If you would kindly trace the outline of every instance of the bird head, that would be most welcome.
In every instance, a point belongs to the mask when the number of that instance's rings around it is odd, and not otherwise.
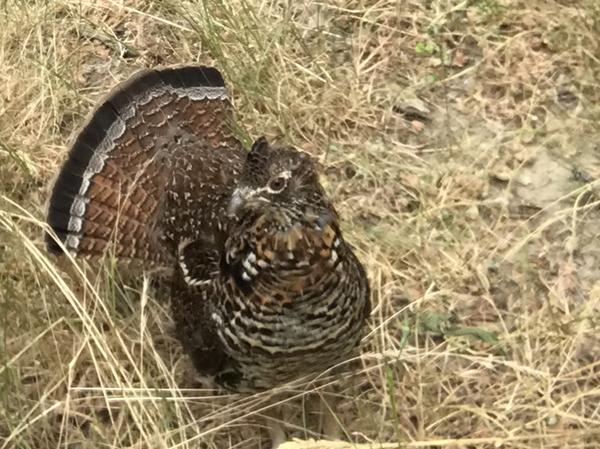
[[[289,147],[271,147],[265,138],[261,137],[253,145],[247,156],[239,181],[231,196],[228,209],[229,216],[241,220],[263,216],[270,221],[279,222],[280,226],[292,225],[301,218],[316,219],[330,210],[331,206],[319,181],[314,161],[308,154]]]
[[[266,285],[287,291],[302,291],[319,276],[336,267],[340,260],[343,249],[337,214],[319,182],[315,164],[309,155],[289,147],[271,147],[264,138],[259,138],[254,144],[246,159],[239,181],[231,196],[228,211],[234,225],[225,244],[224,266],[242,290],[248,292],[256,282]]]

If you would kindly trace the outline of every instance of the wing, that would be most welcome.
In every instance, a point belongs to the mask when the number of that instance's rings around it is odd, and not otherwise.
[[[117,257],[169,263],[175,255],[163,245],[165,216],[174,205],[169,206],[166,194],[174,188],[187,197],[194,195],[195,202],[202,202],[202,188],[210,192],[214,182],[231,183],[241,162],[242,146],[234,136],[233,112],[222,76],[214,67],[187,66],[142,71],[118,86],[100,103],[71,144],[70,151],[54,185],[48,208],[47,220],[52,232],[45,236],[50,252],[59,253],[64,249],[78,255],[93,256],[102,254],[110,245]],[[194,173],[194,182],[190,185],[190,176],[177,173],[182,167]],[[171,220],[174,227],[180,220]]]
[[[211,316],[211,298],[216,293],[213,289],[203,286],[198,288],[190,287],[189,280],[184,280],[184,276],[190,276],[185,274],[183,270],[176,270],[171,286],[172,312],[176,327],[176,334],[185,351],[191,358],[197,371],[202,375],[216,377],[230,362],[223,348],[215,328],[215,323]]]

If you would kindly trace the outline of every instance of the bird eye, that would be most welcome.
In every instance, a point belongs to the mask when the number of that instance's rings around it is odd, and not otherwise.
[[[282,176],[277,176],[269,181],[267,186],[269,190],[273,193],[278,193],[282,191],[286,186],[287,182],[286,178]]]

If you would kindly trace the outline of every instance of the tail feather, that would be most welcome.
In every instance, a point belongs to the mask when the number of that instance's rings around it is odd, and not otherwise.
[[[192,66],[142,71],[115,88],[92,114],[72,143],[68,156],[53,187],[48,209],[47,221],[53,232],[46,235],[47,248],[54,253],[62,253],[61,243],[71,253],[92,256],[100,255],[110,246],[117,257],[144,259],[164,263],[168,257],[157,245],[158,240],[154,226],[169,178],[165,161],[178,137],[183,133],[195,136],[204,144],[216,148],[238,144],[232,132],[230,103],[222,76],[215,68]]]

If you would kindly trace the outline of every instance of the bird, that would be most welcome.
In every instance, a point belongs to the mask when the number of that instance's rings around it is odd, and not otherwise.
[[[190,357],[198,373],[230,392],[253,393],[268,390],[305,376],[316,375],[353,356],[359,345],[371,310],[369,284],[364,267],[341,232],[339,216],[319,180],[318,167],[312,156],[291,146],[271,144],[265,137],[257,138],[248,150],[238,137],[231,98],[219,69],[207,66],[185,65],[142,70],[117,86],[97,105],[74,138],[50,193],[45,240],[49,252],[96,259],[109,251],[120,261],[138,261],[145,269],[164,268],[169,270],[169,297],[176,335],[185,353]]]

